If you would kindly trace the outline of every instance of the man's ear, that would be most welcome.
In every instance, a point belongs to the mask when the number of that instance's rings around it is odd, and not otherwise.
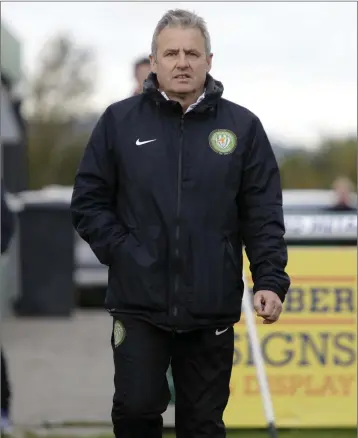
[[[213,55],[212,53],[208,56],[207,57],[207,65],[208,63],[207,72],[209,73],[212,67],[212,61]]]
[[[157,72],[157,64],[155,59],[153,55],[150,55],[149,58],[150,59],[151,71],[156,74]]]

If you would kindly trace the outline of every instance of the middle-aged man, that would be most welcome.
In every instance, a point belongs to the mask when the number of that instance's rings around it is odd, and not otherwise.
[[[146,81],[142,94],[110,105],[101,117],[91,136],[76,175],[71,207],[74,226],[83,239],[88,242],[101,263],[109,266],[109,274],[106,307],[113,316],[112,344],[115,368],[115,390],[112,413],[114,432],[117,438],[158,438],[162,436],[162,415],[170,398],[165,372],[171,362],[176,394],[176,433],[178,438],[222,438],[226,436],[223,415],[228,399],[234,347],[233,325],[240,319],[243,292],[242,269],[242,245],[246,247],[253,279],[254,307],[267,325],[278,320],[290,282],[285,270],[287,261],[279,170],[270,143],[258,118],[247,109],[222,98],[223,85],[209,76],[212,60],[210,37],[203,19],[186,10],[168,11],[157,24],[152,41],[151,74]]]

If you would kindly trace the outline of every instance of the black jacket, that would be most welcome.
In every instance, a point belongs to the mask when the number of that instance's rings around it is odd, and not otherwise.
[[[282,194],[278,167],[268,139],[258,118],[246,109],[222,98],[223,86],[208,75],[205,98],[191,111],[184,115],[180,103],[166,100],[157,89],[156,77],[152,74],[146,81],[143,94],[113,104],[104,112],[92,134],[76,175],[71,207],[74,226],[82,238],[88,242],[101,263],[109,265],[109,282],[105,305],[110,311],[133,313],[159,326],[179,330],[226,326],[239,320],[243,290],[242,273],[242,246],[244,243],[250,261],[255,291],[262,289],[273,290],[283,300],[289,286],[289,279],[285,271],[287,261],[282,206]]]
[[[14,219],[13,214],[9,208],[6,202],[5,197],[5,189],[4,191],[3,181],[1,181],[1,254],[7,251],[12,237],[14,232]]]

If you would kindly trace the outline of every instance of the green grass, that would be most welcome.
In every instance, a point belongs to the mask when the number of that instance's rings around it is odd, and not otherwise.
[[[278,437],[281,438],[356,438],[357,434],[357,431],[353,429],[325,430],[319,429],[314,430],[310,429],[304,429],[302,430],[284,430],[278,432]],[[227,433],[227,438],[269,438],[268,433],[265,431],[250,430],[244,429],[245,430],[229,431]],[[74,438],[70,435],[66,436],[62,435],[58,437],[51,435],[47,437],[41,436],[41,437],[31,433],[27,433],[24,438]],[[166,432],[163,438],[175,438],[175,432]],[[113,435],[100,435],[95,438],[113,438]]]
[[[278,438],[356,438],[356,430],[328,430],[324,431],[320,430],[289,430],[285,431],[278,431]],[[247,430],[231,431],[227,432],[227,438],[269,438],[267,431],[253,431],[245,429]],[[164,438],[175,438],[175,434],[167,434]]]

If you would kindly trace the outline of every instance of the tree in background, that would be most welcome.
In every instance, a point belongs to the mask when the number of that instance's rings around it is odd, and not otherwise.
[[[90,102],[93,96],[96,66],[94,55],[91,49],[79,46],[70,37],[60,34],[49,40],[44,46],[39,56],[37,69],[30,81],[27,103],[28,127],[29,179],[31,189],[38,189],[50,184],[71,185],[90,132],[93,126],[78,131],[79,122],[89,113]],[[314,152],[301,149],[288,154],[284,153],[280,161],[282,184],[284,189],[330,188],[333,181],[337,176],[344,175],[357,185],[357,139],[348,137],[341,139],[325,139]],[[277,147],[276,152],[285,149]]]
[[[309,151],[303,150],[289,156],[282,161],[280,166],[282,183],[284,189],[311,189],[315,188],[324,189],[330,189],[333,181],[339,176],[344,175],[357,185],[357,138],[349,137],[345,139],[325,139],[317,149],[313,151]]]
[[[78,46],[69,36],[60,34],[49,40],[44,46],[40,53],[35,73],[29,82],[29,91],[26,103],[28,126],[29,181],[31,189],[37,189],[50,184],[72,185],[75,172],[85,144],[87,140],[88,135],[76,132],[76,121],[88,112],[89,104],[93,95],[95,80],[95,63],[93,51],[86,47]]]

